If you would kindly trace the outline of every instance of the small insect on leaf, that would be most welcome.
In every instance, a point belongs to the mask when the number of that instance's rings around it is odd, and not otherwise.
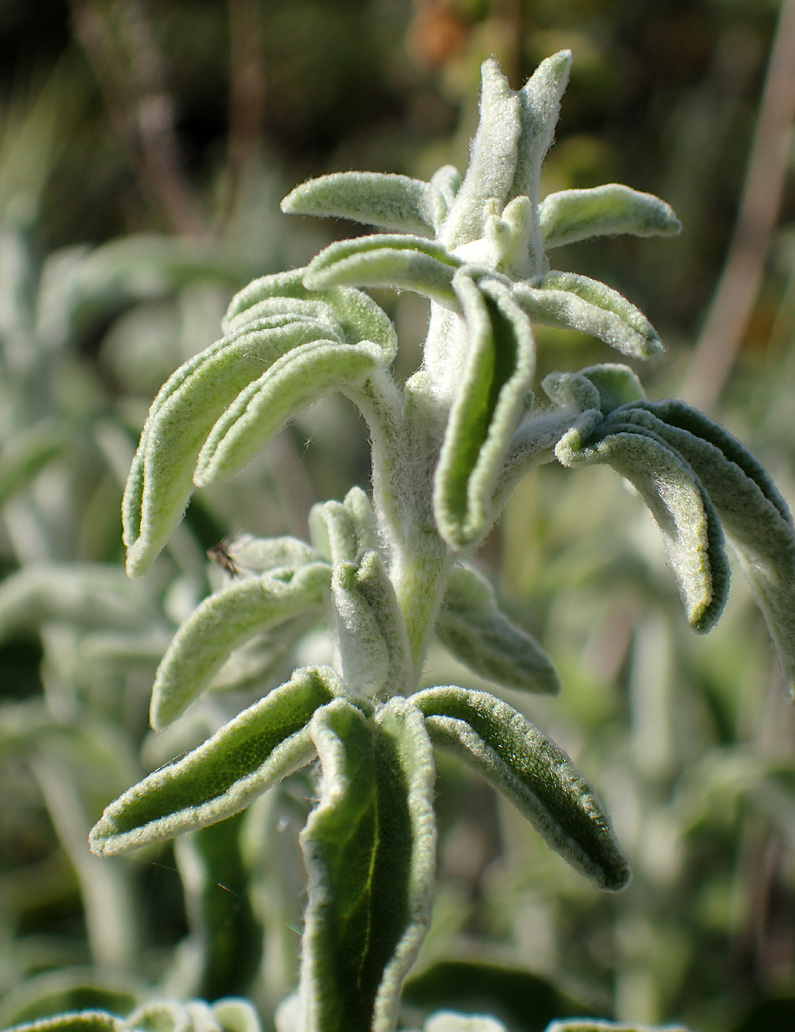
[[[240,577],[240,570],[228,550],[231,543],[231,539],[226,537],[208,549],[206,553],[209,560],[234,577]]]

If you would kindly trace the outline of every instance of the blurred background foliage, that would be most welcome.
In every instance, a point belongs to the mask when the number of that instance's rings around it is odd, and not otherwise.
[[[651,397],[682,396],[709,410],[757,453],[795,505],[795,187],[791,130],[795,93],[795,2],[754,0],[290,0],[0,0],[0,892],[0,1026],[89,1004],[126,1014],[143,998],[249,994],[270,1024],[273,1009],[295,981],[302,884],[295,834],[308,812],[312,780],[298,776],[239,818],[137,857],[98,861],[87,853],[86,834],[106,802],[147,771],[186,749],[291,667],[290,654],[259,655],[225,672],[219,690],[172,731],[155,740],[147,730],[148,693],[155,667],[175,627],[223,576],[205,550],[235,531],[304,534],[309,505],[368,481],[368,453],[360,422],[339,398],[319,404],[286,430],[244,476],[220,491],[201,492],[152,575],[135,584],[124,577],[119,508],[125,475],[150,401],[172,369],[213,340],[230,294],[253,276],[301,264],[347,227],[281,217],[277,202],[297,181],[349,167],[428,176],[441,163],[463,165],[475,119],[479,63],[494,53],[516,89],[545,55],[569,46],[575,64],[543,182],[547,191],[617,181],[664,196],[682,217],[685,232],[673,242],[620,239],[565,247],[559,262],[612,284],[646,311],[669,346],[668,358],[641,372]],[[565,688],[557,700],[509,699],[565,746],[604,796],[636,875],[620,897],[600,896],[550,855],[526,826],[453,763],[440,764],[440,886],[433,927],[406,994],[407,1023],[440,1006],[492,1011],[522,1032],[571,1013],[686,1023],[705,1032],[775,1032],[795,1028],[795,725],[762,624],[739,574],[723,622],[704,640],[689,634],[645,509],[604,469],[573,473],[549,466],[524,483],[480,557],[515,616],[541,636],[559,667]],[[593,340],[539,330],[541,373],[611,359]],[[401,376],[415,367],[427,309],[415,297],[378,295],[402,333]],[[473,681],[440,651],[429,659],[428,682]],[[299,645],[306,657],[319,645],[311,636]]]

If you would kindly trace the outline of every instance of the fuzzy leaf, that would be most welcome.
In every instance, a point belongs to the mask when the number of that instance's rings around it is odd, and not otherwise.
[[[247,709],[186,756],[155,771],[108,806],[88,839],[93,853],[112,856],[216,822],[239,812],[271,786],[313,759],[314,750],[308,724],[315,711],[343,693],[340,681],[329,667],[297,669],[290,680]]]
[[[180,521],[193,489],[193,474],[199,452],[214,423],[247,385],[292,348],[306,345],[307,341],[330,338],[334,331],[327,319],[305,318],[301,314],[261,317],[257,328],[230,334],[186,363],[165,383],[152,405],[130,473],[123,502],[124,540],[128,550],[128,572],[137,575],[144,572]]]
[[[689,1032],[685,1027],[677,1025],[653,1026],[630,1023],[615,1022],[597,1019],[577,1018],[551,1022],[544,1032]]]
[[[304,1011],[300,1027],[309,1032],[343,1027],[351,1032],[390,1032],[396,1025],[401,985],[422,941],[429,921],[435,868],[434,769],[431,747],[419,712],[405,699],[393,699],[371,720],[341,700],[319,710],[310,725],[322,768],[321,796],[300,837],[308,874],[309,895],[303,940],[300,999]]]
[[[258,575],[280,567],[298,567],[323,560],[321,556],[302,540],[289,536],[262,539],[248,534],[239,534],[229,541],[222,542],[207,554],[212,554],[216,549],[227,558],[236,572],[240,574],[249,574]]]
[[[385,698],[405,690],[412,668],[412,663],[405,621],[396,598],[394,588],[376,551],[367,551],[358,563],[342,562],[335,565],[332,583],[332,601],[337,623],[337,638],[345,683],[354,691],[368,698]]]
[[[456,298],[451,285],[454,272],[463,263],[440,243],[415,236],[374,234],[367,236],[335,242],[319,253],[308,266],[304,278],[305,285],[310,289],[320,289],[337,286],[391,287],[397,289],[408,289],[443,303],[453,304]]]
[[[321,606],[327,596],[332,570],[326,563],[313,563],[299,568],[284,568],[256,577],[240,580],[206,598],[178,630],[158,669],[152,693],[151,720],[153,728],[160,730],[172,723],[203,690],[231,653],[256,636]]]
[[[532,321],[552,326],[569,328],[595,336],[625,354],[641,358],[648,358],[661,352],[663,347],[656,332],[644,315],[617,292],[599,282],[573,273],[550,272],[538,279],[513,285],[515,297]]]
[[[443,606],[437,623],[436,632],[443,645],[472,671],[482,677],[508,688],[530,692],[556,693],[559,689],[559,680],[550,659],[533,637],[511,621],[499,610],[491,584],[470,567],[458,565],[451,569]]]
[[[630,877],[627,862],[616,841],[608,818],[597,797],[563,751],[514,709],[488,693],[469,691],[453,686],[440,686],[418,692],[410,699],[425,714],[427,731],[435,745],[459,756],[474,767],[486,780],[505,795],[535,827],[549,845],[573,866],[605,889],[615,891],[624,887]]]
[[[674,571],[688,620],[695,630],[705,632],[712,627],[722,612],[728,592],[730,572],[717,513],[694,471],[684,458],[655,434],[637,427],[609,424],[604,436],[591,444],[576,430],[565,435],[557,445],[555,453],[561,464],[572,467],[606,463],[632,484],[645,500],[663,536],[666,553]]]
[[[322,310],[330,313],[341,331],[341,338],[353,342],[368,340],[377,343],[384,352],[396,353],[397,341],[394,326],[384,311],[366,293],[350,288],[334,288],[327,290],[307,290],[303,281],[306,269],[300,268],[289,272],[265,276],[254,280],[232,298],[222,324],[223,332],[228,334],[257,322],[261,311],[269,312],[271,306],[288,304],[291,299],[322,306]]]
[[[229,477],[247,465],[274,434],[300,410],[332,391],[352,391],[377,369],[390,363],[393,355],[382,351],[374,342],[364,341],[357,344],[341,343],[331,340],[317,340],[298,345],[275,361],[260,377],[248,384],[215,423],[200,451],[193,478],[196,487],[204,487]]]
[[[534,341],[529,323],[503,283],[486,279],[476,284],[468,275],[456,276],[456,291],[464,311],[469,337],[466,365],[461,374],[461,382],[451,409],[435,475],[434,492],[434,511],[440,534],[452,548],[461,549],[478,544],[486,534],[494,518],[493,503],[494,488],[514,432],[526,408],[527,397],[534,370]]]
[[[280,204],[284,213],[332,217],[341,217],[387,230],[433,235],[440,222],[445,209],[438,192],[431,184],[402,175],[354,172],[340,172],[310,180],[294,188]]]
[[[620,184],[607,184],[596,188],[566,190],[548,195],[539,207],[541,230],[547,249],[596,236],[627,234],[638,236],[673,235],[681,231],[681,224],[669,205],[653,195],[640,192]]]
[[[309,522],[311,538],[318,551],[333,563],[358,561],[364,551],[378,548],[378,536],[371,504],[365,493],[355,486],[348,493],[343,503],[333,500],[313,506],[309,516]]]
[[[93,1010],[84,1010],[80,1011],[67,1012],[12,1026],[6,1029],[6,1032],[126,1032],[127,1026],[123,1020],[105,1011]]]
[[[528,267],[537,273],[542,273],[548,268],[540,226],[538,207],[541,166],[552,142],[559,115],[560,101],[567,85],[572,59],[571,51],[564,50],[548,58],[541,63],[518,95],[521,127],[515,176],[509,196],[527,196],[532,203],[532,219],[528,235]]]
[[[471,146],[469,166],[441,233],[441,239],[452,249],[482,238],[485,232],[485,220],[488,214],[500,214],[510,198],[510,189],[516,173],[519,136],[521,127],[518,95],[514,93],[494,60],[486,60],[481,67],[482,85],[481,89],[479,126]]]
[[[684,457],[699,478],[738,554],[758,600],[777,650],[788,691],[795,698],[795,531],[787,506],[767,473],[743,445],[717,424],[682,402],[666,401],[629,407],[620,417],[629,424],[642,426],[656,434]]]

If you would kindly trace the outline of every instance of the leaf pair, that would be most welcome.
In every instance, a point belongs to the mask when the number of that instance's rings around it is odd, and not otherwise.
[[[554,452],[563,465],[576,466],[606,463],[631,482],[644,498],[662,532],[667,553],[679,585],[689,622],[699,631],[708,631],[720,616],[728,593],[730,572],[721,527],[730,536],[753,587],[775,643],[789,691],[795,684],[795,586],[795,529],[787,506],[766,472],[741,443],[701,413],[678,401],[645,402],[635,375],[623,367],[602,366],[545,380],[545,389],[558,401],[571,398],[580,409],[598,408],[601,418],[586,429],[574,428],[562,436]]]
[[[257,281],[231,302],[226,336],[186,363],[167,381],[152,405],[128,479],[123,506],[124,539],[128,549],[128,572],[139,575],[146,569],[180,521],[195,484],[204,486],[232,475],[246,465],[273,434],[300,409],[332,390],[353,391],[375,371],[390,364],[395,352],[394,329],[376,304],[360,292],[340,289],[310,298],[301,283],[302,270]]]

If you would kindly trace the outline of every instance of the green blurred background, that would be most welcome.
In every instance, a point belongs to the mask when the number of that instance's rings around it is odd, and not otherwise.
[[[299,778],[217,832],[135,858],[98,862],[86,854],[85,834],[109,798],[192,743],[267,683],[238,673],[178,731],[155,741],[146,730],[152,671],[176,626],[223,576],[207,562],[206,549],[235,531],[304,534],[309,506],[369,480],[367,443],[354,410],[336,398],[306,412],[234,485],[196,496],[184,525],[145,583],[124,580],[119,511],[123,480],[151,399],[175,366],[214,340],[227,300],[248,278],[303,263],[350,226],[281,216],[279,198],[307,176],[354,168],[428,176],[442,163],[465,167],[482,58],[494,54],[517,89],[543,57],[566,46],[574,52],[573,72],[542,183],[546,191],[619,181],[666,198],[685,224],[676,240],[604,239],[555,252],[561,266],[603,279],[645,310],[669,347],[667,358],[640,372],[651,397],[682,396],[706,409],[752,448],[795,504],[795,232],[791,121],[795,96],[795,3],[764,0],[276,0],[0,0],[0,575],[0,1026],[90,1002],[122,1012],[147,994],[251,995],[266,1019],[295,978],[302,878],[293,834],[307,812],[311,786]],[[649,517],[608,471],[549,468],[525,482],[480,557],[514,616],[542,637],[562,673],[564,692],[554,701],[511,700],[565,747],[605,798],[636,875],[619,897],[602,897],[561,865],[523,824],[451,762],[440,768],[440,892],[431,934],[407,994],[407,1022],[438,1006],[491,1011],[529,1032],[564,1014],[587,1013],[651,1022],[680,1020],[705,1031],[774,1032],[795,1028],[795,725],[762,623],[738,572],[724,621],[705,640],[690,635]],[[566,332],[539,330],[540,373],[612,359],[601,344]],[[378,294],[401,331],[400,376],[416,366],[426,313],[423,301]],[[428,682],[473,681],[440,651],[429,660]],[[290,669],[293,654],[273,655],[268,678]]]

